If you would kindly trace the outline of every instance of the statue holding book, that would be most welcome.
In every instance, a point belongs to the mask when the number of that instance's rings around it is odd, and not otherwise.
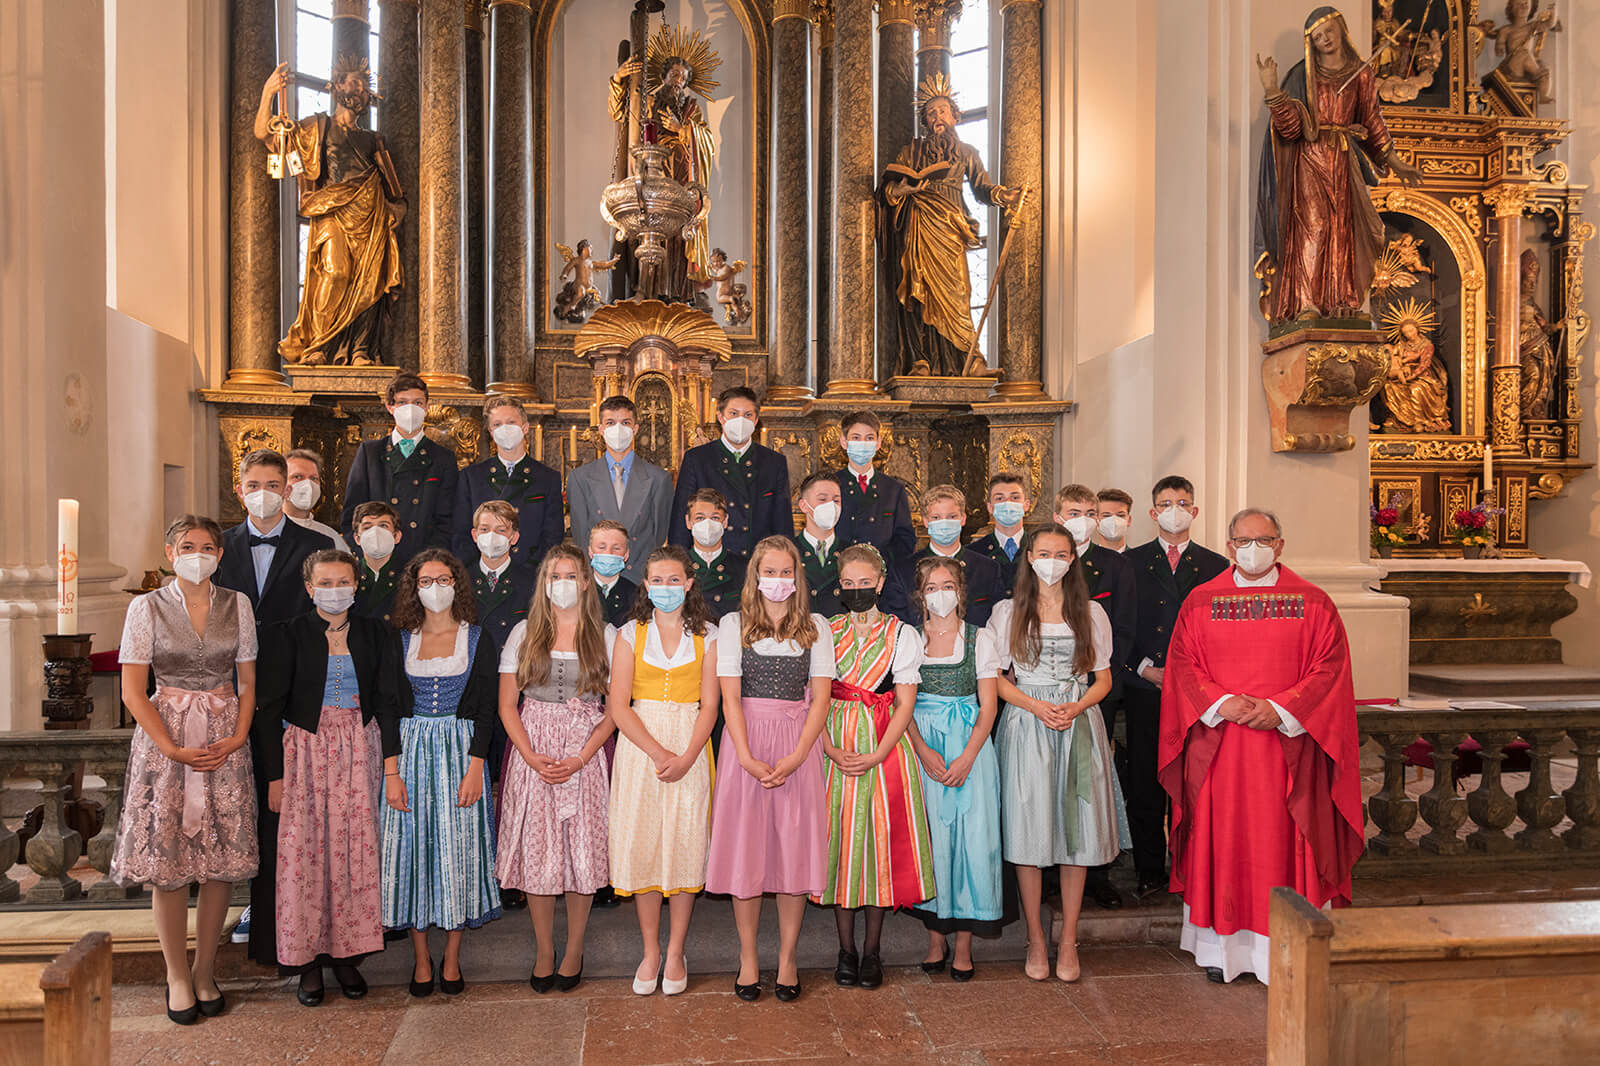
[[[1009,209],[1017,202],[1021,192],[992,182],[976,149],[960,141],[955,131],[961,116],[948,78],[940,72],[922,81],[916,96],[924,134],[902,149],[883,174],[878,188],[878,248],[896,304],[899,373],[908,375],[993,376],[975,345],[972,289],[967,260],[968,251],[982,246],[978,225],[966,205],[963,193],[968,186],[977,202]]]

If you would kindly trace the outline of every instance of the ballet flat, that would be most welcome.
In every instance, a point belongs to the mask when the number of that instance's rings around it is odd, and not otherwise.
[[[641,980],[636,976],[633,980],[632,989],[635,995],[647,996],[655,993],[661,980],[661,969],[658,969],[657,974],[648,980]],[[664,968],[664,959],[661,967]]]
[[[680,980],[667,979],[664,974],[664,965],[661,980],[662,993],[667,996],[682,994],[688,986],[687,962],[685,958],[685,977]]]

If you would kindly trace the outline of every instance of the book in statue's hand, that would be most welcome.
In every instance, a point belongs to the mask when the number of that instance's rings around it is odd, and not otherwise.
[[[945,177],[954,165],[951,160],[938,160],[919,170],[900,163],[890,163],[887,168],[888,172],[899,175],[910,184],[921,184],[933,179]]]

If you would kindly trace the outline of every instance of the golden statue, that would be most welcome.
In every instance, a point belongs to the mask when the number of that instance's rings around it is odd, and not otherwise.
[[[645,140],[672,148],[669,176],[684,185],[694,187],[704,199],[716,153],[715,141],[696,96],[709,100],[720,84],[711,77],[722,61],[699,32],[662,24],[649,39],[644,60],[630,59],[620,65],[610,79],[608,110],[614,123],[628,120],[628,82],[642,70],[645,76],[641,137]],[[710,254],[708,219],[702,218],[688,241],[674,236],[669,242],[667,290],[673,300],[692,302],[698,287],[709,281],[707,271]]]
[[[1546,420],[1551,418],[1557,369],[1551,338],[1563,328],[1564,323],[1550,324],[1537,300],[1540,267],[1535,251],[1528,249],[1522,253],[1520,276],[1519,345],[1521,368],[1520,391],[1520,407],[1523,420]]]
[[[619,256],[608,260],[594,260],[590,241],[581,239],[575,249],[558,242],[555,247],[564,259],[564,265],[556,281],[564,283],[554,299],[553,313],[556,318],[576,324],[584,322],[588,314],[602,303],[601,295],[594,282],[594,273],[598,270],[610,271],[617,266]]]
[[[1391,359],[1383,388],[1388,415],[1383,427],[1389,432],[1448,433],[1451,429],[1446,371],[1428,337],[1438,325],[1432,305],[1409,299],[1388,308],[1380,318],[1390,340]]]
[[[273,96],[283,98],[289,84],[288,64],[281,64],[266,81],[254,125],[255,137],[272,147],[280,129],[297,159],[293,165],[299,193],[298,213],[309,219],[304,284],[297,317],[278,349],[286,364],[314,365],[333,364],[368,365],[382,359],[381,341],[388,309],[404,285],[396,229],[406,210],[403,194],[381,135],[360,125],[378,96],[371,83],[367,61],[344,56],[335,65],[328,88],[334,114],[316,113],[292,123],[270,113]]]
[[[975,351],[971,285],[967,251],[983,246],[977,223],[968,210],[962,193],[968,185],[978,202],[1005,208],[1015,204],[1021,192],[992,182],[976,149],[960,141],[955,131],[961,116],[948,78],[940,72],[924,80],[917,90],[917,104],[925,134],[900,150],[879,181],[879,245],[890,287],[897,297],[898,366],[902,374],[948,376],[990,376],[982,355]]]

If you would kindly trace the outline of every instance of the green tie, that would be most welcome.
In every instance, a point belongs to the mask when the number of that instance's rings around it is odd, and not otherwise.
[[[402,437],[398,443],[398,446],[404,458],[409,459],[413,453],[418,443],[418,439],[406,438]]]

